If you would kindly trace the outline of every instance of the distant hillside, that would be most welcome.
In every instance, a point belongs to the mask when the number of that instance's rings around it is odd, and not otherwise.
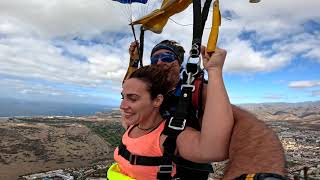
[[[260,117],[266,120],[289,120],[310,119],[320,119],[320,101],[314,101],[312,102],[290,103],[272,103],[250,104],[244,104],[238,105],[241,107],[250,111],[254,113]]]
[[[24,116],[37,116],[41,115],[70,116],[81,116],[92,115],[98,112],[111,111],[112,107],[102,105],[90,104],[77,104],[67,103],[53,102],[37,101],[21,100],[5,98],[0,98],[0,117]]]

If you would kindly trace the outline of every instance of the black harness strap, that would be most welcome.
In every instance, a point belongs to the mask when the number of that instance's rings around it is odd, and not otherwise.
[[[212,166],[208,166],[208,164],[204,163],[195,163],[191,161],[184,159],[180,157],[177,157],[175,161],[174,161],[177,166],[187,168],[185,169],[194,170],[208,172],[213,172]]]
[[[120,145],[118,147],[118,154],[130,162],[131,165],[155,166],[159,166],[159,171],[157,175],[157,179],[163,179],[170,180],[172,179],[171,174],[173,170],[173,161],[177,166],[177,170],[178,172],[179,168],[184,168],[189,170],[187,171],[191,171],[194,172],[194,171],[213,172],[212,167],[207,164],[197,163],[192,162],[179,157],[173,156],[172,154],[174,153],[175,149],[175,138],[171,136],[169,136],[163,145],[167,151],[164,152],[164,156],[157,156],[153,157],[136,155],[132,154],[121,141]],[[185,176],[187,177],[181,178],[184,179],[190,179],[189,175]],[[194,175],[199,179],[198,175]],[[185,174],[179,174],[183,176]],[[190,178],[193,179],[195,178]]]
[[[171,160],[165,164],[163,165],[168,166],[173,166],[173,161],[175,161],[176,140],[178,135],[184,130],[187,122],[188,115],[189,109],[192,99],[192,94],[193,88],[191,87],[183,87],[182,90],[181,94],[175,114],[169,121],[166,121],[166,125],[164,130],[162,133],[167,136],[167,137],[163,144],[164,150],[164,154],[163,158]],[[157,174],[157,179],[162,180],[168,180],[172,179],[171,175],[172,171],[161,171],[161,167]]]
[[[162,156],[158,156],[154,157],[135,155],[131,153],[131,152],[127,150],[126,146],[121,142],[119,146],[118,147],[118,155],[120,155],[124,158],[129,161],[131,165],[135,165],[152,166],[158,166],[162,165],[168,161],[167,159],[166,159]]]
[[[143,27],[141,25],[140,30],[140,38],[139,36],[140,43],[138,47],[137,48],[138,53],[139,57],[138,61],[139,60],[140,67],[143,67],[143,63],[142,61],[143,57],[144,45],[144,31],[145,31]],[[137,40],[134,26],[132,23],[130,24],[131,28],[134,38],[135,42],[137,42]]]
[[[235,180],[288,180],[288,178],[282,176],[277,174],[271,173],[255,173],[253,174],[244,174],[236,178]]]
[[[192,95],[193,87],[182,87],[182,90],[181,95],[179,98],[179,99],[176,111],[173,117],[172,116],[166,127],[170,127],[164,129],[163,134],[171,136],[178,136],[184,129],[188,118],[188,113],[192,100]]]
[[[165,165],[172,165],[172,161],[177,164],[177,168],[182,168],[191,170],[209,172],[214,172],[211,166],[207,164],[201,164],[192,162],[179,157],[175,156],[176,145],[176,141],[177,137],[185,128],[187,121],[192,116],[190,113],[190,108],[192,108],[192,94],[194,90],[194,85],[182,85],[182,91],[178,103],[176,111],[174,115],[170,120],[171,121],[166,121],[166,125],[163,134],[168,136],[163,144],[164,150],[164,158],[172,160]],[[157,176],[159,180],[168,180],[172,179],[170,171],[164,172],[159,171]],[[176,175],[180,178],[179,174]],[[185,179],[187,178],[182,178]]]
[[[141,25],[140,30],[140,38],[139,53],[139,59],[140,67],[143,67],[143,61],[142,63],[143,58],[144,46],[144,31],[145,31],[143,27]]]
[[[206,0],[203,9],[201,13],[201,0],[193,0],[193,33],[192,48],[190,52],[190,56],[193,58],[199,57],[200,53],[201,44],[203,32],[208,15],[209,10],[212,0]]]
[[[203,31],[202,30],[202,25],[201,18],[202,20],[201,7],[201,0],[193,0],[193,33],[192,48],[190,54],[193,57],[198,57],[200,53],[200,49],[202,38]],[[198,47],[194,47],[195,44]]]

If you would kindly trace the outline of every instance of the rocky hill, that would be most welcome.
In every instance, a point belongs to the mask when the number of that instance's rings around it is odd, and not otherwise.
[[[123,130],[113,112],[109,115],[102,118],[98,116],[82,117],[28,117],[10,118],[5,122],[0,122],[0,179],[7,180],[17,179],[19,176],[39,172],[73,167],[78,168],[103,164],[103,165],[110,164],[113,157],[113,151]]]

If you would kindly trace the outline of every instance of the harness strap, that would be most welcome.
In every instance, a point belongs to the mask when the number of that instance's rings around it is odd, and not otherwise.
[[[164,150],[164,156],[166,159],[170,159],[172,161],[167,164],[164,165],[174,165],[171,163],[176,162],[178,162],[177,157],[175,157],[176,143],[177,136],[185,129],[186,124],[189,117],[189,110],[191,106],[192,100],[192,92],[194,91],[194,87],[190,86],[182,85],[182,91],[180,96],[179,99],[176,111],[174,115],[170,120],[171,121],[166,121],[165,130],[164,128],[163,134],[167,135],[167,137],[163,144]],[[160,169],[156,177],[160,180],[168,180],[172,179],[170,171],[165,172]]]
[[[272,173],[255,173],[253,174],[244,174],[236,178],[235,180],[286,180],[288,179],[280,175]]]
[[[162,156],[154,156],[156,157],[148,156],[142,156],[133,154],[129,151],[127,149],[125,145],[121,142],[119,146],[118,147],[118,155],[120,155],[124,158],[129,161],[131,165],[135,165],[152,166],[159,166],[165,164],[163,163],[167,163],[168,159],[167,159]]]
[[[193,87],[189,87],[185,86],[182,85],[182,90],[177,107],[176,111],[174,115],[166,125],[163,134],[170,136],[178,136],[184,129],[187,122],[188,115],[189,115],[188,111],[190,107],[191,103]]]
[[[206,0],[203,9],[201,13],[201,0],[193,0],[193,33],[192,48],[190,52],[191,57],[196,58],[194,57],[199,57],[200,53],[201,44],[203,32],[208,15],[209,10],[212,0]]]
[[[180,157],[177,157],[175,161],[174,161],[177,166],[187,168],[185,169],[194,170],[206,172],[212,173],[214,172],[212,166],[210,164],[204,163],[197,163],[184,159]]]
[[[142,63],[144,48],[144,31],[145,31],[143,27],[141,25],[140,30],[140,44],[138,48],[139,48],[139,59],[140,67],[143,67],[143,61]]]
[[[203,113],[202,104],[202,93],[204,81],[203,72],[202,72],[200,76],[199,76],[195,79],[194,84],[195,89],[192,95],[192,103],[193,107],[197,110],[197,118],[199,118],[201,117]]]
[[[168,127],[172,120],[174,120],[173,122],[178,119],[172,119],[172,117],[170,121],[166,121],[164,132],[162,133],[168,135],[163,144],[164,150],[163,158],[170,160],[163,164],[163,166],[173,166],[173,161],[175,161],[175,157],[174,155],[176,147],[176,139],[179,133],[183,131],[180,131],[169,128]],[[161,169],[160,168],[157,174],[157,179],[162,180],[171,180],[172,178],[171,173],[173,172],[171,171],[161,171]],[[175,124],[180,127],[181,124]],[[181,123],[181,121],[176,121],[179,123]]]

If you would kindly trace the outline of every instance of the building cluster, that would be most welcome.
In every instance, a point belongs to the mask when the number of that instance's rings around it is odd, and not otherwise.
[[[272,122],[267,122],[269,125],[271,127],[277,132],[278,136],[281,141],[285,151],[288,169],[289,173],[292,178],[295,176],[298,177],[303,178],[307,175],[310,178],[320,179],[320,130],[313,129],[309,128],[302,128],[304,127],[294,125],[289,122],[283,121],[270,121]]]

